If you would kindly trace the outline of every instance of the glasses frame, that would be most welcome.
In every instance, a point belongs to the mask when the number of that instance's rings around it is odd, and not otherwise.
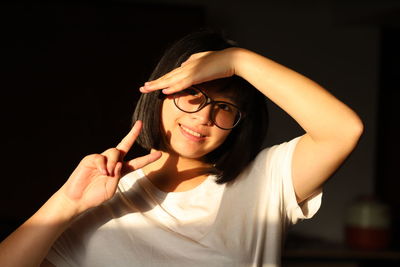
[[[178,106],[176,99],[177,99],[180,92],[174,93],[173,96],[173,101],[175,106],[180,110],[186,113],[195,113],[199,111],[205,107],[210,104],[213,106],[216,104],[221,103],[228,104],[234,106],[238,111],[238,118],[237,120],[232,127],[228,128],[225,128],[220,126],[215,122],[213,118],[214,110],[215,109],[211,108],[210,116],[210,120],[212,121],[215,126],[223,130],[230,130],[237,126],[242,119],[243,117],[243,113],[238,106],[232,103],[225,101],[216,101],[207,95],[204,91],[199,88],[195,86],[192,86],[184,90],[190,89],[194,89],[197,90],[202,94],[205,96],[206,100],[203,104],[201,104],[197,110],[193,111],[188,111],[184,110]]]

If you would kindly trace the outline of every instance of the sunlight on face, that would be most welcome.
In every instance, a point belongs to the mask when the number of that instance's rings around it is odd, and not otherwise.
[[[210,113],[212,106],[208,105],[197,112],[191,113],[187,113],[180,110],[176,107],[173,101],[173,96],[167,96],[163,103],[162,110],[162,125],[172,152],[176,153],[183,157],[197,159],[199,159],[217,148],[223,143],[231,131],[218,128],[210,119]],[[220,100],[231,101],[229,98],[226,98],[221,94],[213,90],[204,89],[211,98]]]

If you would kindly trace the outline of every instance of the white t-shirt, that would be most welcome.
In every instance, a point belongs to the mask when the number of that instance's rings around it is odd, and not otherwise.
[[[108,266],[149,266],[153,267],[168,266],[200,267],[229,266],[279,266],[283,235],[286,228],[300,219],[312,217],[320,207],[322,191],[304,202],[300,207],[297,203],[291,179],[291,162],[294,148],[299,138],[295,138],[290,142],[264,149],[235,181],[220,185],[214,182],[215,177],[210,176],[200,185],[190,191],[165,193],[154,186],[140,169],[121,178],[117,193],[111,200],[83,214],[73,224],[56,242],[46,258],[57,266]]]

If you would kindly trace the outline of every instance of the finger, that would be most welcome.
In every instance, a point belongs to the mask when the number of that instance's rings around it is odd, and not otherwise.
[[[181,72],[182,70],[182,68],[180,67],[178,67],[160,77],[159,78],[152,81],[146,82],[145,85],[148,84],[150,84],[165,80],[175,76]]]
[[[116,174],[111,177],[111,178],[107,180],[106,187],[107,191],[106,196],[108,199],[112,197],[115,193],[118,185],[118,183],[121,177],[122,162],[118,162],[115,167],[114,173]]]
[[[115,167],[114,173],[114,177],[116,178],[120,178],[121,176],[122,170],[122,166],[123,166],[122,162],[118,162]]]
[[[180,72],[179,68],[178,68],[162,76],[157,79],[150,81],[145,82],[143,87],[144,87],[145,90],[155,90],[159,89],[160,86],[171,78],[178,74]]]
[[[104,175],[108,175],[107,169],[106,166],[106,160],[105,156],[101,155],[95,155],[94,158],[94,163],[98,171]]]
[[[184,66],[193,61],[195,61],[195,60],[205,56],[213,52],[211,51],[204,51],[206,52],[201,52],[193,54],[186,60],[180,65],[183,66]]]
[[[207,55],[213,52],[214,51],[204,51],[206,52],[201,52],[193,54],[187,59],[184,63],[192,61]]]
[[[157,82],[157,84],[151,85],[149,86],[152,88],[158,88],[162,89],[163,94],[172,94],[183,90],[189,87],[193,84],[195,84],[194,79],[195,77],[190,73],[192,72],[182,72],[175,76],[165,80]]]
[[[113,176],[114,174],[114,170],[117,163],[120,159],[121,153],[118,149],[114,148],[111,148],[102,153],[106,158],[107,164],[106,162],[107,171],[109,176]]]
[[[120,156],[119,161],[120,159],[121,161],[131,148],[138,136],[141,130],[142,126],[142,122],[138,120],[139,121],[136,121],[134,125],[130,131],[121,141],[116,147],[120,152],[121,153]]]
[[[190,60],[186,60],[188,61],[185,61],[181,63],[181,67],[183,67],[189,64],[190,62]]]
[[[177,92],[181,91],[189,87],[193,84],[191,80],[192,79],[184,79],[177,82],[175,83],[167,88],[166,88],[162,90],[163,94],[170,95],[168,94],[173,94]]]
[[[169,78],[164,78],[161,80],[155,80],[150,82],[146,82],[145,85],[139,88],[140,92],[145,93],[153,92],[154,91],[163,89],[167,88],[169,83],[171,83],[171,78],[173,77],[167,77]]]
[[[157,160],[161,157],[162,153],[160,151],[156,151],[144,156],[136,158],[125,163],[127,164],[128,170],[126,171],[133,171],[141,168]]]
[[[180,67],[179,67],[155,80],[146,82],[140,89],[141,92],[144,93],[152,92],[153,91],[167,88],[171,84],[172,84],[176,81],[180,80],[185,72],[185,70]]]

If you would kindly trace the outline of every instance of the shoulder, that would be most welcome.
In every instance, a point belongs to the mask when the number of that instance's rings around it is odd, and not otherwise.
[[[297,137],[289,141],[285,142],[269,147],[265,148],[259,152],[254,161],[252,165],[255,167],[259,167],[262,166],[271,168],[276,167],[281,167],[284,165],[291,164],[291,160],[293,155],[294,150],[300,138],[301,137]]]
[[[291,165],[293,153],[296,145],[301,137],[297,137],[289,141],[265,148],[260,151],[255,158],[242,172],[233,182],[234,184],[239,183],[250,183],[252,184],[258,180],[262,183],[274,178],[282,178],[282,176],[291,176]]]

